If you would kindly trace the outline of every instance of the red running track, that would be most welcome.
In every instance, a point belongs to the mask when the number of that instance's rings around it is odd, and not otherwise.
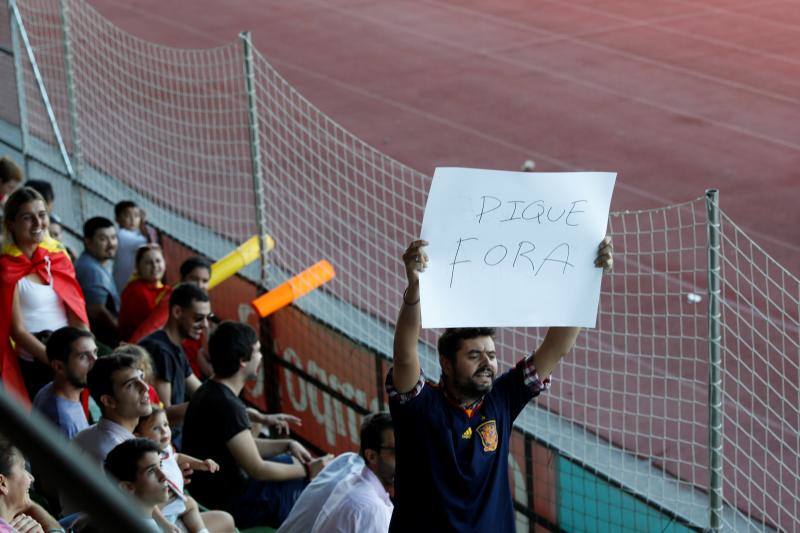
[[[631,0],[448,1],[280,0],[214,2],[210,0],[156,1],[90,0],[105,16],[134,35],[174,47],[203,48],[233,41],[240,30],[251,29],[257,47],[302,94],[357,136],[395,158],[429,175],[436,166],[450,165],[516,169],[525,158],[535,159],[539,170],[611,170],[620,172],[613,210],[655,207],[695,198],[712,186],[721,189],[721,205],[728,215],[792,273],[800,274],[800,216],[795,206],[800,194],[800,6],[791,1],[665,0],[656,3]]]

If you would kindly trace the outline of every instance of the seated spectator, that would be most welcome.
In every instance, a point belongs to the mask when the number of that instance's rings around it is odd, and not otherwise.
[[[4,206],[4,243],[0,257],[0,310],[6,319],[0,320],[0,370],[4,384],[25,401],[51,380],[51,371],[44,345],[34,334],[46,330],[54,331],[68,325],[88,330],[84,299],[71,262],[58,242],[49,237],[47,231],[49,220],[43,197],[31,188],[25,187],[14,192]],[[12,347],[9,337],[13,339],[16,346]]]
[[[46,350],[54,375],[53,381],[44,386],[37,394],[33,403],[34,407],[57,426],[66,437],[70,439],[89,426],[85,412],[80,400],[81,394],[87,385],[87,377],[97,358],[97,348],[92,334],[87,331],[67,326],[59,329],[51,334],[46,344]]]
[[[88,375],[88,383],[91,395],[100,408],[101,418],[97,423],[78,433],[73,440],[76,446],[101,466],[108,452],[120,443],[134,438],[133,431],[138,423],[140,417],[148,415],[152,409],[142,373],[135,365],[134,357],[122,354],[113,354],[99,358]],[[61,490],[60,497],[63,515],[67,515],[80,511],[67,492]]]
[[[102,414],[99,422],[76,434],[73,442],[100,464],[111,449],[121,442],[134,438],[133,431],[137,425],[141,416],[149,415],[152,409],[149,398],[147,385],[144,381],[142,372],[137,367],[133,357],[121,354],[112,354],[98,359],[88,375],[88,383],[91,395],[99,406]]]
[[[167,477],[171,490],[170,499],[160,510],[165,522],[161,527],[169,531],[179,519],[188,531],[201,531],[207,527],[211,531],[233,531],[235,527],[231,515],[222,511],[208,511],[201,513],[195,500],[184,493],[184,482],[181,465],[186,465],[194,471],[205,471],[213,473],[219,470],[219,465],[210,459],[203,461],[184,454],[176,453],[171,443],[171,432],[165,412],[161,409],[154,408],[151,415],[141,418],[134,433],[139,437],[147,438],[156,443],[162,454],[162,470]]]
[[[143,372],[144,380],[148,385],[149,388],[148,393],[151,404],[155,406],[162,405],[161,400],[154,386],[154,382],[155,376],[152,361],[152,359],[146,349],[138,345],[132,344],[122,344],[113,351],[114,354],[125,354],[131,356],[135,359],[137,368]]]
[[[34,478],[25,468],[25,459],[20,451],[15,447],[4,437],[0,437],[0,533],[32,533],[46,531],[58,532],[63,530],[57,521],[39,505],[31,501],[29,495],[29,490]]]
[[[37,191],[44,199],[48,215],[52,213],[54,205],[55,197],[53,186],[49,182],[42,180],[27,180],[24,185],[24,187],[28,187]]]
[[[142,520],[145,525],[144,530],[161,533],[161,529],[154,518],[158,506],[164,504],[168,501],[170,492],[167,475],[162,468],[162,461],[159,447],[152,440],[141,438],[134,438],[121,443],[110,450],[104,462],[106,472],[118,481],[120,488],[134,497],[141,507]]]
[[[21,185],[23,178],[23,173],[19,166],[8,156],[3,156],[0,160],[0,208],[2,208],[8,197]]]
[[[187,396],[192,394],[200,386],[200,382],[192,372],[181,346],[183,341],[188,338],[198,338],[207,326],[207,321],[210,314],[210,303],[207,295],[194,285],[181,284],[170,294],[168,319],[163,329],[156,331],[141,341],[140,345],[146,349],[151,356],[155,370],[155,387],[166,409],[173,426],[178,426],[182,420],[186,409]]]
[[[394,459],[394,433],[390,415],[385,411],[364,417],[360,434],[360,455],[349,453],[340,455],[323,470],[302,493],[287,519],[277,532],[282,533],[322,533],[334,531],[342,533],[356,533],[368,531],[378,533],[388,531],[393,508],[390,496],[393,492],[395,468]]]
[[[110,347],[116,346],[119,337],[118,328],[118,317],[120,310],[120,298],[110,272],[111,265],[117,252],[117,240],[116,229],[111,221],[103,217],[93,217],[86,221],[83,227],[83,236],[85,249],[75,264],[76,274],[85,296],[87,311],[92,328],[99,341]]]
[[[180,271],[181,281],[187,283],[192,283],[202,290],[207,293],[209,289],[209,285],[211,274],[212,263],[206,258],[198,256],[194,256],[185,260],[180,267]]]
[[[183,343],[183,349],[195,375],[201,380],[211,376],[213,372],[207,353],[207,343],[209,331],[205,330],[199,339],[188,338]],[[182,263],[180,267],[181,282],[193,284],[208,294],[212,263],[206,258],[195,256],[189,258]]]
[[[253,437],[245,405],[238,397],[246,382],[255,378],[261,361],[260,343],[253,329],[244,324],[227,321],[220,324],[209,339],[209,351],[215,375],[198,389],[191,400],[185,417],[183,451],[197,457],[210,457],[221,466],[220,472],[213,476],[205,472],[197,472],[193,478],[191,492],[196,499],[207,507],[226,510],[232,514],[238,527],[244,528],[262,525],[277,528],[285,518],[308,480],[314,477],[331,460],[330,456],[314,459],[305,448],[294,440],[284,439],[267,440]],[[293,457],[280,456],[281,461],[267,460],[288,453]]]
[[[115,218],[118,225],[119,248],[113,271],[115,283],[119,293],[122,293],[125,287],[136,270],[136,254],[138,249],[156,241],[154,237],[147,228],[145,221],[145,212],[132,201],[121,201],[115,205]]]
[[[54,374],[53,381],[44,386],[35,396],[33,406],[56,426],[68,439],[72,439],[76,434],[89,426],[85,409],[81,399],[87,385],[87,376],[97,357],[97,348],[92,334],[87,331],[67,326],[52,333],[46,342],[46,349]],[[38,478],[37,489],[49,502],[49,508],[55,512],[59,505],[58,491],[45,474],[47,474],[47,464],[32,463],[32,470]]]
[[[147,319],[163,298],[168,298],[172,288],[161,283],[165,272],[165,262],[161,248],[156,244],[149,244],[138,249],[135,257],[136,274],[126,286],[121,295],[121,306],[119,316],[119,333],[122,340],[129,342],[134,331]]]
[[[207,358],[205,347],[209,331],[205,330],[199,339],[188,338],[183,341],[182,347],[195,375],[200,379],[211,375],[212,370]],[[211,262],[201,257],[191,257],[182,263],[180,267],[181,282],[195,285],[202,290],[207,293],[210,278]],[[167,320],[169,313],[169,301],[162,298],[161,303],[154,309],[146,320],[142,322],[130,338],[130,342],[137,342],[153,332],[163,327]]]

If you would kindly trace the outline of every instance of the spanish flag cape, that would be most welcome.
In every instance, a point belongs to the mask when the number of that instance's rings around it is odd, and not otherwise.
[[[128,342],[133,343],[137,343],[144,338],[154,332],[163,328],[167,321],[169,314],[169,299],[170,289],[169,293],[163,293],[158,299],[156,307],[152,310],[147,318],[135,330]]]
[[[88,325],[88,320],[83,293],[76,279],[74,268],[63,246],[54,239],[47,237],[36,249],[30,259],[13,243],[4,244],[0,254],[0,312],[5,318],[0,321],[0,376],[6,389],[18,397],[27,407],[31,404],[21,375],[17,355],[10,338],[12,307],[14,291],[18,281],[31,273],[36,273],[44,282],[52,285],[55,291],[69,309],[84,323]]]

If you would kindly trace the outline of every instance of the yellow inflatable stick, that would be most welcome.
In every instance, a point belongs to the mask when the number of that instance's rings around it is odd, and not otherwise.
[[[260,247],[259,238],[256,234],[227,255],[213,264],[211,270],[211,276],[209,282],[209,291],[213,288],[235,274],[243,268],[260,257]],[[264,240],[267,251],[271,251],[276,244],[270,235],[264,235]]]

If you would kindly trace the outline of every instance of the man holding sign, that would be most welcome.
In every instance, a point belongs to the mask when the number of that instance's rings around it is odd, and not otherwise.
[[[494,340],[495,329],[477,322],[467,323],[470,314],[462,314],[456,325],[470,327],[447,328],[437,343],[442,374],[439,385],[427,383],[421,370],[418,346],[423,317],[420,307],[420,275],[429,265],[426,240],[411,242],[403,256],[408,285],[405,291],[394,337],[394,365],[387,375],[386,384],[396,436],[396,501],[390,531],[514,531],[515,525],[508,475],[509,442],[513,422],[529,401],[549,387],[551,373],[561,358],[571,350],[580,331],[580,327],[569,325],[549,328],[540,347],[510,370],[495,379],[498,369]],[[613,259],[610,238],[605,236],[594,254],[594,267],[610,271]],[[588,265],[581,264],[577,258],[586,255],[582,248],[568,262],[593,271],[591,258]],[[471,303],[474,308],[488,307],[490,303],[478,297]],[[440,285],[450,285],[446,270],[436,279]],[[474,223],[481,224],[486,212],[477,202],[480,219]],[[436,293],[424,285],[425,298]],[[454,260],[444,265],[451,268],[459,264]],[[585,318],[563,319],[583,323]],[[483,268],[487,265],[467,265],[466,267]],[[430,270],[437,266],[435,256]],[[474,316],[481,317],[480,308]],[[531,307],[541,303],[534,300]]]

